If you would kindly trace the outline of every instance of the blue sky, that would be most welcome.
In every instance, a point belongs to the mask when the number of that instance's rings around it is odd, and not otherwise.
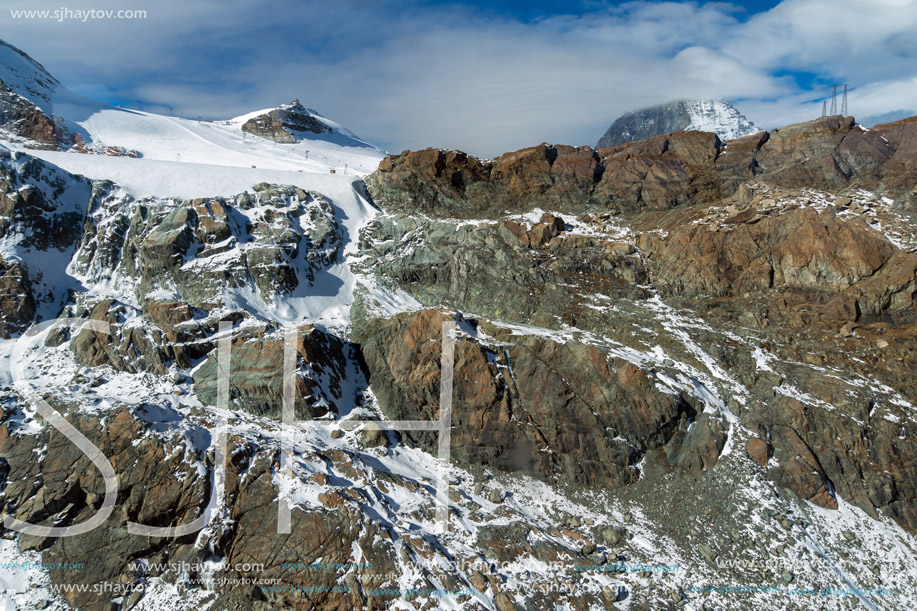
[[[769,128],[816,117],[832,83],[851,83],[850,111],[859,118],[917,107],[917,0],[791,0],[747,3],[573,0],[559,2],[506,0],[451,2],[428,0],[337,0],[330,2],[279,0],[96,0],[69,8],[146,9],[146,20],[13,20],[7,8],[53,9],[68,5],[57,0],[11,0],[0,11],[0,36],[40,61],[67,86],[99,100],[194,117],[225,118],[287,102],[294,97],[391,151],[432,146],[458,148],[487,157],[542,141],[593,145],[614,118],[629,110],[680,98],[724,96],[761,127]]]
[[[618,8],[629,3],[628,1],[572,0],[565,1],[547,0],[501,0],[470,2],[453,2],[437,0],[430,0],[421,4],[431,7],[465,5],[483,13],[508,17],[524,22],[528,22],[553,16],[573,14],[586,14],[610,8]],[[731,3],[737,16],[748,16],[771,9],[780,2],[770,0],[756,0]]]

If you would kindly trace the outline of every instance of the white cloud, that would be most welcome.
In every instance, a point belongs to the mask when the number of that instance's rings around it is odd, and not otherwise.
[[[299,98],[368,139],[394,150],[431,146],[456,147],[487,156],[543,141],[593,144],[616,116],[630,109],[683,97],[720,96],[735,100],[748,117],[767,128],[819,115],[821,89],[838,78],[852,83],[851,111],[868,115],[914,105],[896,100],[913,95],[917,49],[912,33],[917,29],[917,0],[883,0],[867,3],[844,0],[786,0],[774,9],[742,21],[736,7],[725,4],[635,2],[578,16],[559,16],[524,23],[459,6],[432,8],[416,2],[255,3],[236,0],[196,3],[163,0],[148,5],[149,17],[143,22],[64,23],[18,22],[6,38],[34,56],[66,83],[105,84],[121,97],[174,106],[177,112],[193,116],[225,117]],[[785,71],[814,71],[817,93],[800,89]],[[95,6],[129,7],[129,3],[97,0]],[[40,8],[41,2],[18,2],[25,8]]]
[[[746,24],[732,32],[722,48],[726,52],[741,59],[748,65],[767,70],[782,69],[810,70],[838,78],[864,83],[872,79],[914,70],[917,57],[917,0],[785,0],[772,10],[755,16]]]
[[[914,109],[917,105],[917,76],[906,79],[871,83],[852,92],[850,96],[850,105],[864,115],[878,115],[891,110],[904,109]]]

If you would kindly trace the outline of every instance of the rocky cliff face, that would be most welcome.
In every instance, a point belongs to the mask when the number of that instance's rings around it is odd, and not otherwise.
[[[60,136],[58,127],[53,120],[32,103],[16,94],[0,80],[0,123],[5,136],[22,139],[27,143],[39,148],[58,149]]]
[[[917,233],[914,229],[915,121],[908,120],[863,131],[850,118],[830,117],[723,143],[716,134],[680,131],[601,150],[544,144],[483,161],[456,151],[429,149],[388,157],[364,183],[379,210],[353,231],[354,210],[316,191],[262,183],[231,197],[138,198],[108,180],[89,182],[22,154],[0,156],[0,330],[10,348],[31,323],[66,316],[109,323],[110,331],[53,329],[20,347],[24,370],[45,399],[101,450],[120,479],[116,507],[101,527],[74,537],[15,535],[16,558],[58,563],[45,576],[50,584],[88,584],[51,597],[49,584],[34,583],[52,608],[120,609],[433,608],[446,605],[467,609],[618,608],[846,608],[853,596],[804,597],[787,588],[888,588],[865,601],[880,608],[908,608],[917,579],[912,562],[917,546],[917,419]],[[88,457],[38,416],[23,386],[8,380],[0,395],[0,510],[23,521],[57,526],[81,523],[102,508],[106,483]],[[439,419],[444,320],[456,322],[450,467],[432,458],[439,448],[435,430],[387,431],[367,422]],[[349,284],[346,324],[307,324],[298,308]],[[298,426],[282,425],[284,334],[296,328],[289,387]],[[130,532],[127,522],[171,528],[204,517],[205,527],[189,534],[151,538]],[[221,340],[229,340],[228,409],[218,407]],[[438,477],[448,481],[448,531],[435,520]],[[782,584],[783,590],[734,595],[714,587]],[[291,533],[277,533],[280,507],[291,507]]]
[[[598,142],[597,148],[611,147],[681,130],[692,130],[712,132],[723,140],[729,140],[753,134],[760,131],[754,124],[750,122],[733,106],[720,99],[712,100],[684,100],[629,112],[616,119]]]

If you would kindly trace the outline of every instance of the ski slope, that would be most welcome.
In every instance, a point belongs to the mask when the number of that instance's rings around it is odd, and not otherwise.
[[[363,142],[333,122],[323,121],[335,130],[330,134],[315,134],[294,144],[281,144],[242,132],[243,117],[217,122],[201,121],[116,108],[103,108],[76,123],[88,133],[94,144],[122,147],[138,151],[144,160],[148,160],[225,166],[241,168],[329,173],[333,168],[335,172],[363,176],[373,171],[386,153],[380,149]]]
[[[110,180],[120,186],[135,198],[151,197],[191,199],[195,198],[234,195],[250,189],[260,182],[295,186],[320,193],[333,199],[343,193],[353,191],[354,185],[364,176],[355,172],[337,173],[288,169],[199,163],[80,154],[63,152],[25,149],[15,144],[0,142],[17,153],[39,158],[68,172],[95,180]]]

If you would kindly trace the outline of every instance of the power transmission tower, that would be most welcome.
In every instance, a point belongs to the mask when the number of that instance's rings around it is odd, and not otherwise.
[[[841,113],[843,116],[847,116],[848,110],[848,84],[844,84],[843,87],[842,108]]]
[[[823,117],[827,116],[827,100],[825,100],[824,99],[823,104],[821,115]]]
[[[837,84],[833,88],[832,100],[831,105],[831,115],[833,116],[837,114]]]

